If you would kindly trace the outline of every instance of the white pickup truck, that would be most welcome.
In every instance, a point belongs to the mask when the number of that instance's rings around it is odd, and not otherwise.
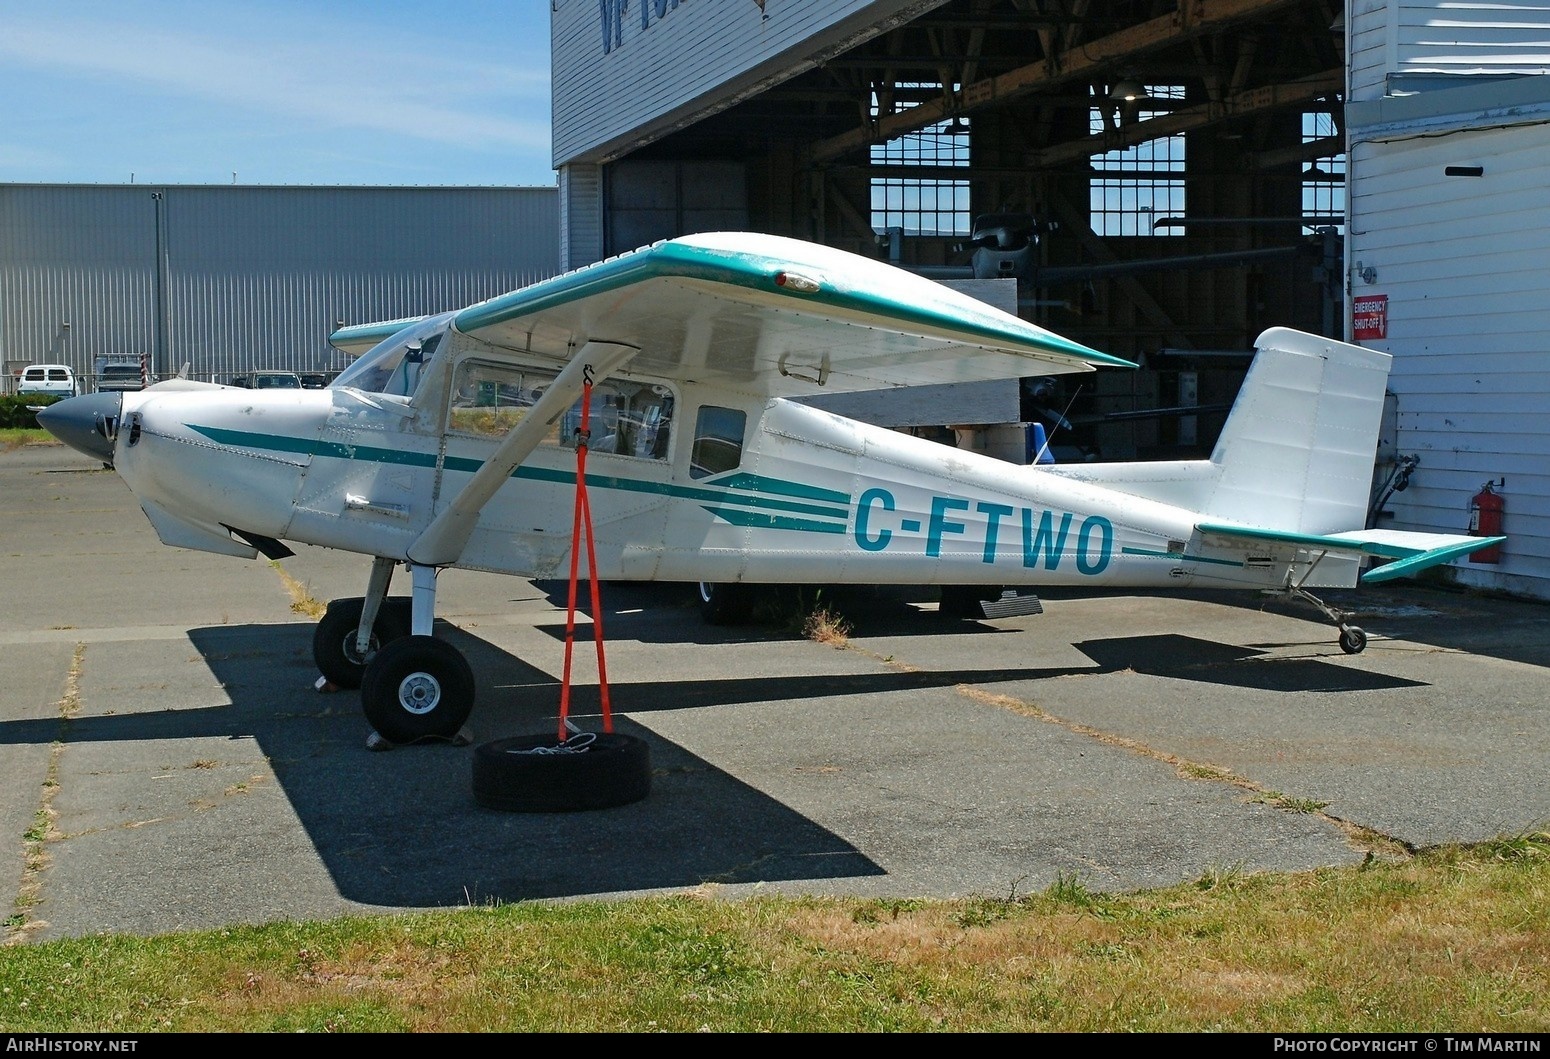
[[[62,364],[35,364],[25,367],[17,383],[16,393],[20,395],[33,394],[67,397],[75,396],[78,392],[76,379],[72,367]]]

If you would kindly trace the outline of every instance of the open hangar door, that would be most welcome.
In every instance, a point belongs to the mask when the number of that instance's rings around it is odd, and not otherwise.
[[[939,278],[993,274],[1017,279],[1019,315],[1086,344],[1143,364],[1141,373],[1102,373],[1076,387],[1036,393],[1072,447],[1107,459],[1168,458],[1209,453],[1259,332],[1276,324],[1343,337],[1344,132],[1345,50],[1341,6],[1324,0],[1198,0],[1194,2],[952,0],[607,163],[604,221],[611,253],[618,238],[678,234],[728,219],[886,259]]]

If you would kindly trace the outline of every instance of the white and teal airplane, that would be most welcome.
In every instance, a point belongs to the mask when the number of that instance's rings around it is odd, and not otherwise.
[[[1495,544],[1502,539],[1366,529],[1389,355],[1285,328],[1267,330],[1210,460],[1025,466],[860,422],[802,403],[818,394],[1134,368],[930,280],[834,248],[749,232],[669,239],[456,311],[341,329],[330,340],[359,358],[325,390],[247,390],[173,379],[138,392],[93,394],[56,403],[38,416],[54,435],[118,470],[165,544],[235,556],[283,558],[297,542],[372,556],[364,597],[333,601],[313,636],[316,661],[325,679],[360,690],[365,714],[378,736],[395,744],[457,734],[473,709],[475,678],[458,650],[432,634],[438,571],[452,566],[543,579],[564,578],[580,548],[595,579],[697,583],[709,618],[726,617],[749,586],[778,584],[968,586],[988,600],[1016,586],[1232,588],[1286,593],[1309,601],[1339,626],[1342,649],[1359,653],[1366,635],[1309,591],[1402,577]],[[396,568],[409,570],[410,605],[385,605]],[[579,537],[578,466],[592,535]]]

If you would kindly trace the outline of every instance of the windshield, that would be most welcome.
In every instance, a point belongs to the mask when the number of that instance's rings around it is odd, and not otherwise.
[[[414,393],[425,365],[429,364],[444,336],[454,313],[447,312],[420,321],[390,336],[363,354],[333,382],[335,387],[348,387],[368,392],[408,396]]]

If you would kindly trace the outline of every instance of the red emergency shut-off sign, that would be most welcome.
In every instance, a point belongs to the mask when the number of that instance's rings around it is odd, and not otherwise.
[[[1353,322],[1352,333],[1354,339],[1386,339],[1388,299],[1387,295],[1369,295],[1355,298],[1353,302]]]

